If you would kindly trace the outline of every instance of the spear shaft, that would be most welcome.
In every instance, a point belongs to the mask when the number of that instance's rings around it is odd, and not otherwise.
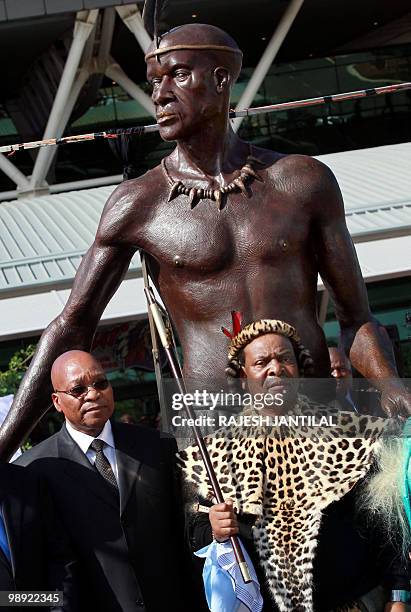
[[[346,101],[379,95],[383,95],[411,89],[411,81],[402,83],[379,87],[323,96],[301,100],[285,102],[271,105],[256,107],[234,111],[230,111],[229,115],[230,119],[274,112],[321,105],[331,103],[338,103]],[[0,148],[0,153],[8,153],[12,155],[17,151],[66,144],[70,144],[87,141],[105,139],[115,139],[122,135],[133,135],[140,136],[144,134],[159,131],[159,124],[151,124],[145,126],[126,128],[113,131],[103,131],[85,134],[76,135],[2,146]]]
[[[167,331],[159,308],[152,291],[148,286],[144,288],[148,305],[150,311],[161,343],[164,349],[174,378],[177,384],[188,418],[193,425],[191,425],[207,474],[215,496],[217,503],[224,503],[224,498],[205,443],[195,423],[195,416],[191,408],[184,400],[186,394],[186,390],[180,366],[173,352],[172,344],[169,339]],[[247,583],[251,581],[249,569],[237,537],[232,535],[230,538],[236,560],[238,564],[244,582]]]

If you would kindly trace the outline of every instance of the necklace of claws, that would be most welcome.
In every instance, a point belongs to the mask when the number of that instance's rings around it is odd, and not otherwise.
[[[247,158],[245,163],[240,170],[238,175],[235,179],[225,186],[214,189],[206,189],[195,187],[188,187],[180,180],[175,180],[171,177],[166,164],[165,157],[161,162],[163,170],[167,178],[170,188],[168,199],[169,202],[179,195],[186,195],[189,199],[190,206],[192,210],[201,199],[210,199],[215,201],[219,211],[223,208],[225,199],[228,194],[236,191],[242,193],[245,197],[249,197],[249,193],[247,190],[246,184],[253,179],[262,182],[264,181],[255,170],[254,165],[258,164],[263,165],[262,161],[252,155],[250,146],[250,154]]]

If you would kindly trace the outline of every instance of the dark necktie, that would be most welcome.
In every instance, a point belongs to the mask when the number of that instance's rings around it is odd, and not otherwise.
[[[105,447],[105,442],[99,439],[94,439],[90,446],[96,453],[95,463],[95,467],[102,477],[114,487],[118,490],[118,485],[114,474],[110,464],[103,452],[103,448]]]

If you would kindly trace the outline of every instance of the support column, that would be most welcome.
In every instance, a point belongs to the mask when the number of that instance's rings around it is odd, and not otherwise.
[[[62,120],[60,125],[57,130],[56,135],[57,138],[61,137],[68,122],[81,91],[89,77],[92,75],[88,68],[84,67],[79,70],[77,74],[68,98],[66,102],[65,108],[62,116]]]
[[[97,58],[97,63],[98,71],[102,74],[104,74],[106,65],[109,59],[115,23],[116,15],[114,8],[110,7],[105,9],[104,12],[101,31],[100,42]]]
[[[124,5],[115,7],[118,14],[127,27],[133,34],[137,40],[143,52],[146,53],[147,50],[152,41],[144,26],[144,24],[141,15],[136,3],[135,5]]]
[[[257,92],[260,87],[278,52],[296,17],[304,1],[305,0],[290,0],[289,4],[261,58],[252,75],[236,107],[236,110],[241,110],[249,107],[252,103]],[[232,126],[235,132],[237,132],[244,118],[244,117],[232,119]]]
[[[67,59],[48,121],[43,137],[43,139],[56,137],[58,133],[61,135],[66,127],[63,123],[63,117],[67,115],[66,107],[86,43],[95,25],[98,14],[98,10],[94,9],[89,11],[81,11],[77,13],[72,44]],[[56,147],[40,148],[35,164],[30,183],[32,188],[42,185],[45,179],[56,151]]]
[[[17,188],[23,188],[29,186],[29,181],[25,175],[5,156],[0,152],[0,170],[2,171],[16,184]]]
[[[145,92],[141,90],[139,86],[127,76],[121,67],[113,60],[106,68],[105,75],[115,81],[134,99],[145,108],[149,114],[155,117],[155,107],[150,97]]]
[[[55,136],[57,138],[61,137],[70,117],[76,102],[81,91],[90,75],[89,69],[83,68],[77,72],[76,80],[73,85],[69,96],[66,102],[65,107],[61,116],[61,122],[57,129]],[[42,183],[38,183],[33,187],[29,182],[21,188],[19,190],[17,195],[18,199],[28,198],[50,193],[50,189],[44,179]],[[51,163],[53,156],[49,158]],[[49,147],[52,149],[56,147]]]

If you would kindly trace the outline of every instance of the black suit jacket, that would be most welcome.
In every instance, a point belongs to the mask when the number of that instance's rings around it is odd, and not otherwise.
[[[65,610],[75,610],[73,586],[73,571],[75,565],[55,514],[48,491],[41,479],[17,466],[8,464],[0,464],[0,504],[11,556],[11,564],[1,551],[0,556],[0,590],[61,590],[65,592]]]
[[[98,610],[110,612],[156,612],[190,610],[185,601],[185,588],[183,572],[183,540],[178,537],[183,531],[175,496],[173,465],[175,446],[169,439],[161,439],[157,431],[132,425],[112,422],[118,467],[120,499],[97,471],[71,437],[64,425],[60,431],[20,457],[17,462],[45,475],[80,565],[80,610]]]

